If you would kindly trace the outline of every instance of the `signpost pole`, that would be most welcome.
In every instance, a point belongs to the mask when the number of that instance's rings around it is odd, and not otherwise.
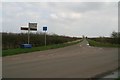
[[[28,45],[30,42],[30,27],[28,25]]]
[[[45,47],[46,45],[46,35],[47,27],[43,27],[43,31],[46,31],[44,32],[45,38]]]
[[[45,47],[46,45],[46,30],[45,32]]]

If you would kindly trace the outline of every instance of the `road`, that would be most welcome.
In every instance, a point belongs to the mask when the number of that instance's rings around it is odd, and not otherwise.
[[[44,51],[40,51],[23,54],[11,56],[3,57],[3,77],[6,78],[91,78],[99,74],[112,70],[116,69],[118,66],[118,49],[116,48],[107,48],[93,47],[89,46],[87,41],[85,38],[81,43],[74,45],[62,48],[48,50]]]

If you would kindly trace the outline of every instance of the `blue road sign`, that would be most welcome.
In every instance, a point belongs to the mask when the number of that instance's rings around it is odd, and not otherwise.
[[[47,31],[47,27],[43,27],[43,31]]]
[[[32,48],[32,44],[21,44],[21,46],[19,47],[24,48]]]

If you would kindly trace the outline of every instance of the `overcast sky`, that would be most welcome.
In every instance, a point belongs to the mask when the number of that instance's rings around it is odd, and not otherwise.
[[[61,35],[72,36],[81,36],[83,35],[91,37],[100,36],[110,36],[111,32],[116,31],[118,31],[118,3],[116,2],[6,2],[2,4],[2,16],[1,15],[0,17],[2,17],[2,30],[4,32],[13,32],[18,33],[23,32],[25,31],[21,31],[20,28],[22,26],[27,26],[29,22],[34,22],[38,23],[38,31],[36,32],[43,32],[42,29],[44,25],[48,26],[48,33],[53,33]]]

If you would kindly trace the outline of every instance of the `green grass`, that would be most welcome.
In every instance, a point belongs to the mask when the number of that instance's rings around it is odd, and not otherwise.
[[[101,47],[117,47],[115,48],[120,47],[120,44],[115,44],[105,43],[97,42],[93,40],[88,39],[89,44],[90,46]]]
[[[2,52],[2,56],[7,56],[20,54],[25,53],[37,51],[41,51],[51,49],[59,48],[68,46],[76,44],[80,42],[81,41],[74,41],[72,42],[60,44],[57,44],[44,46],[39,47],[27,48],[19,48],[13,49],[3,50]]]

